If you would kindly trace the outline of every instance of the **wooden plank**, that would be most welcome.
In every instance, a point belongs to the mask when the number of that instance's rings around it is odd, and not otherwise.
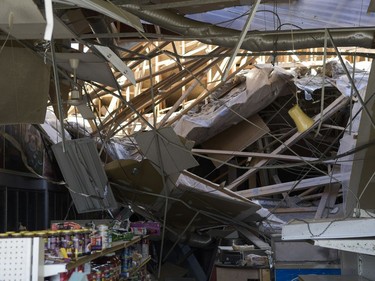
[[[266,269],[262,268],[264,269],[259,269],[260,271],[260,281],[271,281],[271,276],[270,269]]]
[[[270,184],[269,177],[269,171],[265,169],[262,169],[258,171],[257,175],[261,186],[267,186]],[[258,139],[257,141],[258,147],[257,149],[260,151],[264,151],[264,147],[262,139]],[[260,159],[255,159],[255,163],[254,161],[250,162],[250,165],[248,166],[256,165],[256,163],[259,163]]]
[[[179,72],[175,75],[170,76],[168,79],[164,79],[158,83],[154,84],[154,89],[159,89],[168,88],[178,81],[181,81],[184,76],[194,72],[198,68],[205,64],[209,59],[203,59],[197,61],[190,65],[186,67],[184,71]],[[128,116],[133,114],[132,110],[131,110],[124,104],[121,109],[123,110],[120,114],[110,120],[103,120],[101,125],[98,127],[98,131],[102,130],[110,126],[112,122],[117,122],[118,125],[122,123]],[[143,107],[151,105],[149,103],[146,105],[146,103],[151,101],[151,88],[148,89],[141,94],[132,98],[130,102],[135,108],[140,109]],[[154,93],[156,97],[161,94],[159,91]],[[135,65],[139,64],[138,61]],[[224,48],[218,48],[221,50]],[[97,133],[96,131],[92,133]]]
[[[297,207],[295,208],[278,208],[272,211],[272,213],[276,214],[291,213],[301,213],[312,212],[316,212],[318,208],[316,207]]]
[[[265,249],[263,250],[271,249],[270,245],[262,240],[257,236],[253,233],[247,229],[246,229],[243,227],[237,226],[239,227],[236,227],[239,232],[241,233],[248,239],[257,247],[260,249]]]
[[[319,203],[318,208],[317,210],[314,218],[317,219],[323,218],[322,217],[323,213],[326,207],[327,201],[331,190],[329,185],[326,185],[323,192]]]
[[[241,151],[250,145],[269,132],[270,130],[259,115],[256,114],[248,118],[248,122],[244,120],[220,133],[201,144],[204,149],[223,150],[228,152],[233,150],[237,151]],[[218,168],[233,157],[236,156],[232,153],[219,153],[217,154],[212,154],[211,157],[217,159],[218,161],[212,160],[214,165]],[[231,141],[227,141],[227,136],[231,136]]]
[[[99,98],[104,95],[107,95],[109,90],[110,91],[114,90],[113,89],[112,87],[104,87],[107,91],[103,90],[102,88],[98,87],[98,88],[94,90],[89,92],[91,99]],[[141,53],[142,50],[146,53],[145,49],[151,44],[147,43],[147,44],[138,46],[134,51],[129,53],[124,56],[121,56],[122,60],[131,59],[134,55],[134,53]],[[128,67],[132,69],[134,72],[134,69],[137,65],[141,63],[141,60],[138,60],[133,63],[128,65]],[[119,72],[118,72],[114,74],[116,80],[117,79],[123,75]],[[157,51],[155,48],[154,50],[146,54],[150,56]],[[168,42],[158,47],[160,48],[169,44]],[[128,86],[132,85],[130,82]]]
[[[137,111],[141,111],[150,106],[154,103],[156,105],[170,96],[180,89],[184,85],[195,79],[195,72],[199,72],[199,73],[208,69],[218,62],[215,60],[206,65],[208,61],[207,57],[198,61],[192,65],[168,79],[163,80],[152,88],[159,89],[157,92],[154,92],[154,102],[151,98],[151,88],[145,91],[141,94],[133,98],[130,103]],[[99,130],[102,130],[114,123],[116,124],[112,131],[107,134],[111,136],[116,128],[129,117],[135,113],[132,110],[124,105],[124,110],[111,120],[107,123],[103,124],[99,127]],[[218,48],[214,50],[215,53],[220,52],[225,48]],[[168,89],[164,93],[163,89]],[[222,59],[221,57],[216,60]]]
[[[178,120],[195,106],[201,102],[211,94],[217,90],[225,84],[226,83],[222,81],[213,88],[209,90],[207,90],[201,93],[196,99],[196,100],[183,110],[179,113],[179,115],[168,121],[168,125],[171,125]],[[254,62],[255,58],[250,58],[244,65],[240,67],[228,77],[228,80],[236,75],[242,70],[244,69],[250,64]]]
[[[300,139],[308,134],[313,129],[318,126],[320,120],[321,114],[314,117],[314,123],[309,129],[302,133],[297,132],[284,142],[270,154],[278,155],[279,154],[286,150],[292,145]],[[346,105],[348,101],[348,97],[344,96],[345,95],[341,95],[325,109],[324,108],[323,115],[323,121],[327,119]],[[255,167],[250,169],[245,173],[239,177],[238,177],[236,181],[228,186],[226,187],[231,190],[236,188],[246,180],[247,180],[249,176],[258,171],[259,167],[263,166],[268,163],[269,160],[260,160],[255,166]]]
[[[292,207],[291,205],[292,203],[287,192],[283,192],[282,195],[288,207]],[[276,175],[275,169],[273,169],[274,175],[271,177],[273,178],[275,183],[277,184],[281,184],[282,182],[277,174]]]
[[[301,201],[314,200],[320,198],[323,194],[324,193],[319,193],[315,194],[309,195],[302,197],[300,197],[300,203]],[[338,194],[337,197],[342,196],[342,189],[340,189]]]
[[[256,157],[266,159],[275,159],[289,161],[297,162],[302,161],[319,161],[319,159],[317,158],[291,155],[275,154],[260,153],[256,152],[234,151],[229,150],[207,149],[192,149],[193,154],[194,153],[201,154],[208,154],[229,155],[243,157]]]
[[[346,174],[338,174],[333,178],[330,176],[323,176],[312,178],[301,180],[294,188],[294,186],[298,181],[289,182],[260,187],[247,190],[237,191],[236,193],[243,196],[247,198],[251,198],[270,195],[277,194],[284,192],[288,192],[293,186],[295,191],[309,188],[315,186],[321,186],[332,183],[338,183],[349,176]]]
[[[157,127],[159,128],[163,126],[165,126],[164,125],[172,114],[176,111],[181,104],[191,93],[198,84],[201,79],[203,75],[198,75],[197,78],[183,95],[176,101],[172,107],[168,112],[163,118],[160,122]]]
[[[331,185],[327,185],[324,190],[319,203],[317,211],[315,215],[315,219],[319,219],[324,217],[324,215],[328,215],[327,208],[332,208],[336,200],[340,186],[337,184],[333,184]]]
[[[162,70],[157,71],[152,73],[151,77],[150,76],[150,75],[143,76],[136,79],[136,83],[142,82],[150,79],[152,77],[158,76],[182,67],[193,63],[193,61],[192,60],[188,60],[190,61],[183,62],[180,64],[174,63],[174,64],[161,69]],[[122,88],[126,88],[127,87],[132,86],[132,85],[129,81],[122,86]]]
[[[318,187],[312,187],[303,192],[298,195],[298,197],[303,197],[308,195],[316,191],[316,189],[320,188]]]
[[[251,202],[251,203],[253,202],[244,197],[237,193],[227,189],[217,184],[212,183],[212,182],[198,176],[192,173],[185,170],[186,171],[182,171],[182,174],[189,177],[193,179],[218,191],[222,192],[227,195],[239,200],[243,201],[247,203]]]

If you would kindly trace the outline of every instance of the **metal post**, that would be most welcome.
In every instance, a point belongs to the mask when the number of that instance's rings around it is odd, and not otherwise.
[[[325,95],[325,78],[326,68],[327,50],[327,29],[325,29],[324,43],[324,47],[323,64],[323,78],[321,94],[321,115],[319,124],[316,132],[315,136],[316,138],[319,134],[320,129],[323,122],[324,101]]]
[[[373,128],[375,128],[375,124],[372,118],[371,114],[365,104],[349,72],[346,66],[338,49],[333,40],[333,38],[328,28],[327,31],[327,32],[329,36],[331,43],[332,44],[345,72],[349,80],[351,85],[355,92],[358,99],[361,104],[361,105],[369,119],[371,123]]]
[[[353,115],[353,111],[354,110],[350,110],[350,114],[349,121],[350,119],[349,130],[349,135],[353,134],[352,133],[352,125]],[[352,77],[353,81],[355,79],[356,63],[356,55],[354,55],[353,58],[353,70]],[[350,108],[352,109],[353,101],[353,88],[351,88],[350,99]]]
[[[44,224],[44,228],[47,229],[49,228],[49,183],[45,180],[43,180],[44,196],[44,216],[43,220]]]
[[[53,70],[54,74],[55,90],[57,99],[58,109],[59,114],[60,128],[62,140],[62,149],[64,153],[65,151],[65,139],[63,118],[62,101],[60,90],[59,80],[58,75],[58,71],[55,59],[55,57],[54,40],[52,38],[50,42],[51,50],[51,54]]]
[[[164,216],[162,234],[161,247],[159,256],[158,273],[158,279],[160,279],[161,271],[162,260],[164,243],[165,239],[166,225],[167,217],[168,201],[169,191],[167,190],[165,176],[164,171],[164,167],[162,159],[160,144],[159,135],[154,127],[154,129],[156,140],[157,149],[159,160],[160,158],[160,165],[162,180],[163,186],[163,190],[165,194],[165,199]]]
[[[236,47],[234,49],[230,59],[227,65],[224,73],[222,77],[222,81],[224,81],[227,79],[229,71],[242,44],[248,31],[248,29],[255,15],[257,9],[261,1],[257,0],[255,4],[253,5],[251,10],[249,10],[250,13],[238,40]]]

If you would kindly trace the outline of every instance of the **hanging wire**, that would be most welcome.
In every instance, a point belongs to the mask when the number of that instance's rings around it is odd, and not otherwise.
[[[146,37],[146,39],[147,39],[147,38]]]
[[[246,122],[252,123],[250,122],[245,118],[242,116],[239,117],[244,118],[242,119],[246,120]],[[226,165],[232,166],[230,164],[226,163]],[[297,156],[299,155],[295,153],[296,157]],[[194,74],[191,73],[191,75],[195,76],[194,75]],[[235,112],[235,114],[239,114],[237,113]],[[253,124],[251,125],[255,125],[255,126],[257,125]],[[310,164],[308,163],[307,163],[308,165]],[[260,129],[262,129],[261,127]],[[271,135],[272,137],[272,134]]]
[[[11,27],[8,32],[5,40],[3,44],[0,49],[0,54],[1,54],[9,38],[11,31]]]
[[[275,3],[275,7],[276,5],[277,6],[277,3]],[[276,11],[277,11],[277,7],[276,7]],[[312,170],[312,167],[311,168]]]
[[[281,25],[280,23],[279,25]],[[277,4],[277,3],[276,2],[276,4]],[[277,10],[277,7],[276,8]],[[146,39],[147,41],[147,38]]]
[[[91,82],[87,84],[91,86],[89,87],[93,87],[94,86],[100,89],[113,96],[118,97],[116,94],[109,90],[94,82]],[[125,131],[125,134],[126,136],[133,145],[140,155],[144,155],[143,154],[138,147],[133,138],[131,138]],[[109,141],[110,138],[109,133],[102,142],[105,144]],[[108,113],[112,118],[114,117],[112,113],[113,112],[109,112],[108,107],[104,105],[103,105]],[[94,92],[95,96],[100,99],[100,98],[97,92]],[[101,125],[103,125],[102,121],[101,123],[101,118],[98,118]],[[98,113],[98,117],[99,115],[101,113]],[[100,132],[99,129],[98,132]]]

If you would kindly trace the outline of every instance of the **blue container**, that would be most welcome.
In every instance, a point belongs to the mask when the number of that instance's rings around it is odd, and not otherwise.
[[[300,269],[296,268],[298,269],[275,269],[275,281],[292,281],[298,280],[298,276],[301,275],[307,275],[311,274],[320,275],[341,275],[341,269],[337,268],[325,268],[303,269],[305,268]]]

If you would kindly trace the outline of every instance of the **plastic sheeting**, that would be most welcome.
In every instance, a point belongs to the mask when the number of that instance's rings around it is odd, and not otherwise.
[[[305,92],[305,99],[309,100],[313,99],[313,92],[318,89],[321,89],[324,83],[325,87],[335,87],[344,95],[348,97],[355,93],[352,89],[352,87],[349,79],[345,72],[343,67],[337,57],[327,62],[326,67],[326,78],[320,75],[314,76],[306,76],[299,79],[295,79],[295,84],[297,87]],[[356,68],[354,76],[353,75],[354,70],[352,65],[348,61],[344,61],[347,69],[351,76],[356,87],[358,91],[363,91],[366,87],[368,82],[369,72],[366,70]]]
[[[190,112],[182,117],[175,125],[174,129],[177,134],[187,139],[192,140],[199,144],[221,132],[231,126],[253,115],[274,101],[283,91],[288,82],[292,80],[292,75],[281,68],[275,67],[266,67],[262,68],[254,68],[241,73],[246,79],[242,84],[230,91],[227,95],[220,99],[215,99],[205,105],[201,106],[199,112]],[[215,97],[219,93],[215,93],[211,96]]]

